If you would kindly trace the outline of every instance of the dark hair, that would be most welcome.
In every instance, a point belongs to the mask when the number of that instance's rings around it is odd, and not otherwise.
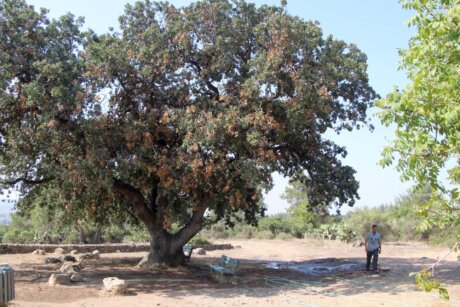
[[[373,229],[373,227],[377,227],[376,223],[375,225],[374,223],[372,226]]]

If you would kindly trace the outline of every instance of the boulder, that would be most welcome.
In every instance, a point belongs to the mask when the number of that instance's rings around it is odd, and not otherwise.
[[[63,285],[70,284],[71,282],[71,274],[52,274],[49,279],[48,283],[52,286],[59,285]]]
[[[202,248],[200,247],[198,247],[194,249],[193,252],[194,254],[201,255],[206,255],[206,251]]]
[[[32,254],[41,255],[45,255],[45,252],[41,249],[37,249],[33,251]]]
[[[71,252],[70,250],[70,255],[74,255],[78,254],[78,251],[76,250],[72,250]]]
[[[68,255],[60,257],[61,260],[65,262],[69,261],[72,262],[77,262],[76,258],[72,256]]]
[[[47,257],[44,259],[44,263],[47,264],[61,263],[62,262],[59,258],[53,257]]]
[[[64,262],[59,271],[62,273],[66,273],[70,274],[75,273],[79,273],[81,270],[80,264],[71,262]]]
[[[94,255],[100,255],[100,251],[99,250],[95,250],[91,253]]]
[[[116,277],[108,277],[103,279],[103,283],[105,288],[106,293],[107,293],[111,295],[122,295],[126,293],[127,291],[127,287],[125,281]]]
[[[204,255],[206,255],[206,251],[202,248],[196,248],[193,250],[193,254]]]
[[[66,253],[64,249],[60,247],[59,247],[55,249],[54,252],[56,254],[64,254]]]
[[[84,281],[83,276],[79,273],[73,273],[70,278],[71,280],[71,282],[82,282]]]
[[[353,247],[361,247],[363,244],[364,243],[360,240],[356,240],[353,244]]]
[[[95,260],[100,258],[100,255],[98,254],[86,253],[88,254],[83,254],[78,256],[78,261],[91,260]]]

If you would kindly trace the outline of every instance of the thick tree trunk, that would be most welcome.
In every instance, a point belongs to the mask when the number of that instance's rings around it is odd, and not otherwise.
[[[185,257],[182,248],[191,238],[201,230],[203,218],[205,212],[208,206],[208,197],[204,197],[202,205],[195,208],[187,224],[181,230],[174,234],[171,234],[163,228],[164,222],[164,209],[166,206],[166,198],[159,195],[155,198],[154,206],[148,206],[146,201],[143,196],[138,190],[131,186],[115,180],[114,185],[114,192],[132,205],[133,213],[139,220],[143,222],[149,232],[151,249],[149,253],[144,257],[138,265],[138,268],[145,270],[165,265],[170,266],[182,265],[185,261]]]
[[[173,236],[164,230],[159,230],[158,232],[151,234],[150,244],[151,248],[149,252],[139,263],[137,267],[143,270],[153,269],[162,266],[176,266],[181,265],[185,263],[185,257],[182,250],[182,246],[178,246],[175,241]]]

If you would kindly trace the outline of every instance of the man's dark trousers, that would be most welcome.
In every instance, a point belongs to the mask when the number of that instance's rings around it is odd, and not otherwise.
[[[376,249],[372,251],[367,251],[367,255],[366,270],[369,271],[371,259],[372,257],[372,262],[373,268],[376,272],[377,268],[378,258],[378,249]]]

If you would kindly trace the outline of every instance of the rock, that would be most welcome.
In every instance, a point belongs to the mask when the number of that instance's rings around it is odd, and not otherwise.
[[[59,247],[55,249],[54,253],[57,254],[64,254],[66,253],[64,249]]]
[[[91,253],[94,255],[100,255],[100,251],[99,250],[95,250]]]
[[[363,245],[362,241],[361,240],[357,240],[353,243],[353,247],[359,247]]]
[[[206,251],[202,248],[195,248],[193,251],[194,254],[202,255],[206,255]]]
[[[79,273],[81,270],[81,268],[79,264],[77,263],[69,262],[65,262],[61,267],[59,271],[62,273],[68,273],[70,274],[75,273]]]
[[[50,286],[61,285],[70,284],[71,280],[71,274],[52,274],[50,277],[48,282]]]
[[[98,254],[94,254],[86,253],[88,254],[83,254],[78,256],[78,261],[91,260],[95,260],[100,258],[100,255]]]
[[[40,249],[37,249],[33,251],[32,254],[41,255],[45,255],[45,252],[44,251]]]
[[[103,283],[106,291],[106,293],[113,295],[122,295],[126,293],[127,291],[127,287],[125,281],[117,278],[118,277],[108,277],[103,279]]]
[[[45,264],[50,264],[59,263],[63,262],[58,258],[52,257],[46,257],[44,260]]]
[[[72,250],[71,252],[70,250],[70,255],[74,255],[78,254],[78,251],[76,250]]]
[[[70,261],[71,262],[77,262],[76,258],[72,256],[68,255],[64,256],[59,258],[63,260],[62,261],[66,262]]]
[[[71,280],[71,282],[82,282],[84,281],[83,276],[79,273],[73,273],[70,278]]]

